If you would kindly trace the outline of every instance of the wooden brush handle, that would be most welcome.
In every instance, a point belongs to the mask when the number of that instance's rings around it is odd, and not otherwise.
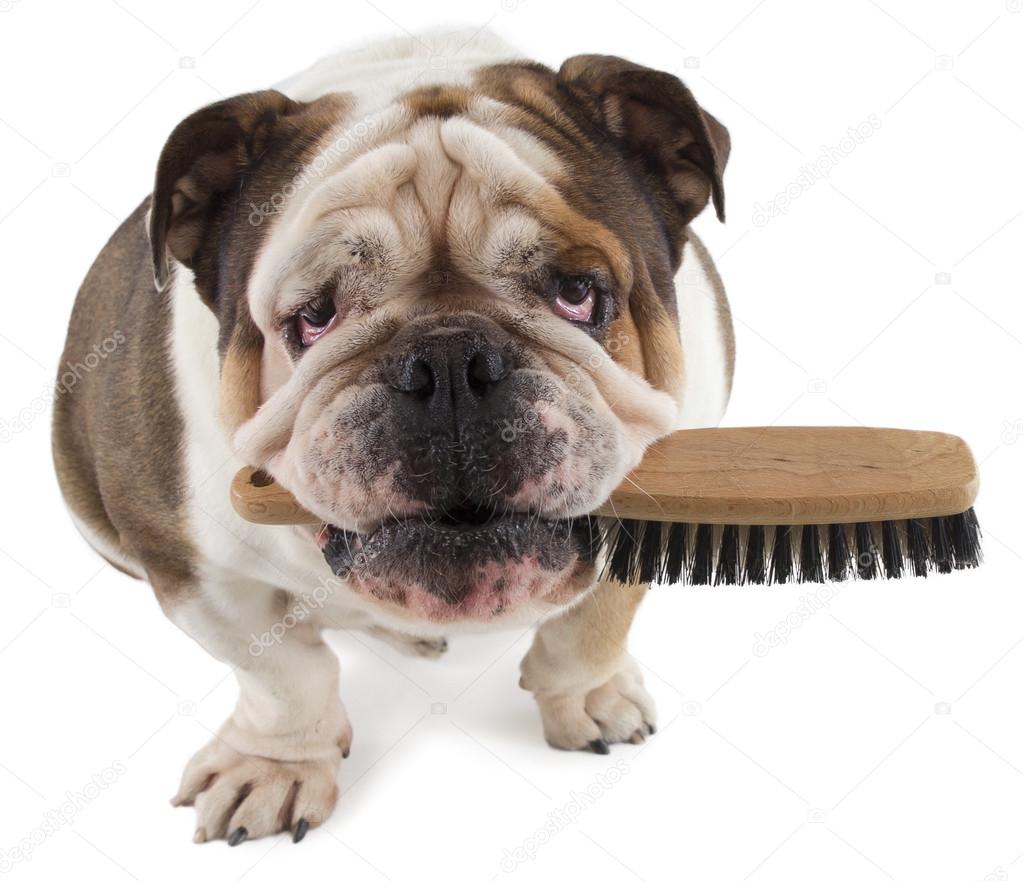
[[[787,525],[843,523],[953,515],[969,509],[977,496],[979,481],[974,459],[964,440],[945,433],[881,428],[815,427],[752,427],[682,430],[651,445],[640,464],[595,513],[625,519],[740,525]],[[232,482],[231,495],[235,509],[244,519],[264,524],[310,524],[322,521],[301,507],[294,497],[262,472],[243,467]]]

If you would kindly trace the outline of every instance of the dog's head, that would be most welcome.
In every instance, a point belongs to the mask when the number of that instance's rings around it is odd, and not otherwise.
[[[240,96],[200,110],[176,127],[161,155],[149,219],[157,286],[169,283],[171,256],[193,272],[196,288],[220,321],[222,416],[243,459],[270,472],[328,525],[317,535],[329,562],[358,591],[406,614],[440,619],[489,618],[517,607],[568,603],[594,583],[594,550],[587,518],[676,418],[682,366],[673,281],[690,221],[711,201],[723,216],[722,172],[729,148],[728,135],[675,77],[609,56],[577,56],[556,71],[526,62],[480,68],[471,85],[420,88],[369,114],[344,93],[301,104],[273,91]]]

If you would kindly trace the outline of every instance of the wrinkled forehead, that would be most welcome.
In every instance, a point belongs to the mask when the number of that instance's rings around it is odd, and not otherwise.
[[[440,267],[486,286],[507,275],[529,273],[554,260],[603,271],[626,290],[633,272],[627,252],[608,229],[570,207],[558,185],[567,172],[560,158],[537,137],[515,125],[513,109],[491,99],[467,93],[457,95],[457,109],[447,105],[443,113],[427,112],[409,97],[377,113],[359,117],[357,113],[323,134],[315,151],[289,182],[274,193],[263,210],[271,212],[273,226],[255,263],[248,285],[249,309],[257,325],[266,330],[290,303],[346,267],[373,277],[376,283],[398,286]]]

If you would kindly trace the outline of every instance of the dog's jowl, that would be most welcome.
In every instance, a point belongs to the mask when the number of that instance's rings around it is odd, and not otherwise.
[[[340,699],[338,663],[320,635],[328,627],[360,628],[411,653],[439,655],[450,631],[540,624],[520,682],[536,696],[547,741],[558,748],[606,751],[612,742],[639,742],[654,732],[654,706],[623,646],[643,590],[598,583],[602,554],[587,515],[604,502],[652,441],[676,428],[716,424],[729,397],[733,352],[729,310],[712,262],[688,225],[710,202],[723,219],[728,134],[675,76],[610,56],[575,56],[555,70],[523,59],[488,33],[426,36],[326,58],[278,89],[238,96],[198,110],[173,129],[157,161],[153,193],[113,235],[80,288],[63,359],[72,363],[113,333],[121,342],[116,368],[83,374],[75,390],[55,401],[54,456],[65,499],[81,532],[112,565],[151,583],[166,614],[212,654],[238,671],[239,704],[218,735],[187,764],[175,802],[196,806],[198,842],[222,837],[233,843],[285,830],[299,838],[330,815],[353,732]],[[255,527],[232,513],[227,485],[242,464],[265,469],[323,521],[319,527]],[[442,67],[431,64],[428,48],[449,58]]]

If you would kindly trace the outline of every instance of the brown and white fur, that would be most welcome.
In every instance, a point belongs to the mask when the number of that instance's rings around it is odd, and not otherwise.
[[[453,33],[394,41],[325,59],[276,90],[239,97],[199,111],[174,130],[161,156],[153,195],[116,232],[82,284],[63,359],[74,364],[98,341],[119,330],[125,341],[106,363],[56,402],[54,458],[66,501],[83,536],[115,567],[151,582],[166,614],[206,650],[235,669],[241,690],[237,708],[215,738],[187,764],[176,803],[196,805],[196,840],[253,838],[288,829],[298,838],[329,815],[337,798],[336,775],[353,733],[339,695],[337,660],[320,636],[326,628],[360,628],[418,653],[440,653],[451,630],[540,623],[520,681],[538,700],[546,740],[557,748],[606,750],[610,742],[639,742],[654,730],[654,707],[624,643],[643,590],[597,583],[597,562],[573,550],[544,563],[514,543],[544,542],[549,526],[596,508],[656,438],[676,428],[716,425],[724,410],[731,385],[733,349],[728,305],[709,255],[687,226],[711,199],[723,217],[722,171],[728,154],[728,134],[673,76],[608,56],[575,56],[556,71],[524,60],[490,34]],[[403,580],[403,559],[388,552],[334,578],[323,557],[324,531],[251,525],[229,505],[228,482],[243,463],[265,468],[342,535],[396,534],[419,544],[451,538],[456,574],[420,570]],[[453,500],[451,482],[474,504],[485,502],[523,531],[493,556],[429,520]],[[339,317],[313,345],[295,347],[296,312],[321,293]],[[462,356],[490,376],[451,392],[454,409],[412,376],[458,377]],[[566,321],[563,285],[592,294],[604,317]],[[473,438],[436,456],[438,420]]]

